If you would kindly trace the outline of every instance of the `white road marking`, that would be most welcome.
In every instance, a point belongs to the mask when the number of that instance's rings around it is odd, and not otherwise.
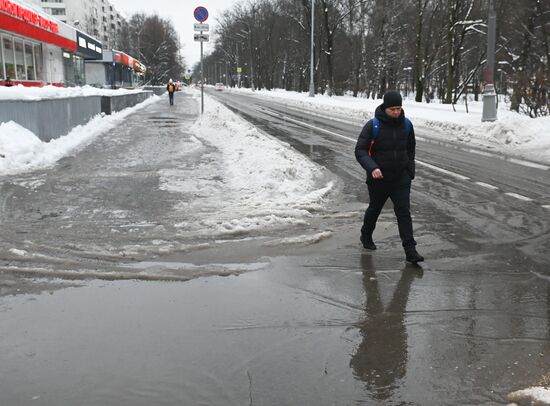
[[[345,119],[341,119],[334,116],[329,116],[317,113],[310,110],[308,110],[307,113],[312,116],[319,117],[325,119],[330,119],[331,121],[335,121],[350,125],[350,121],[357,125],[360,126],[364,126],[368,120],[369,119],[359,119],[354,117],[350,117]],[[286,106],[289,110],[293,110],[303,114],[304,110],[302,109]]]
[[[542,205],[543,208],[548,209],[550,210],[550,205]]]
[[[527,201],[532,201],[534,200],[530,198],[522,195],[511,192],[507,192],[504,194],[515,198],[520,200]]]
[[[493,190],[498,190],[499,188],[493,185],[482,182],[477,181],[474,183],[485,188]]]
[[[496,157],[496,155],[492,153],[484,151],[473,149],[468,149],[467,151],[471,153],[473,153],[479,155],[491,157]]]
[[[356,139],[351,138],[319,127],[297,120],[284,116],[281,114],[274,112],[269,113],[272,114],[279,116],[285,120],[293,122],[322,132],[342,138],[356,143]]]
[[[436,171],[456,178],[465,181],[470,179],[470,178],[447,170],[430,164],[426,163],[422,161],[416,160],[416,163]]]
[[[514,158],[511,158],[507,161],[514,163],[524,166],[540,169],[545,170],[549,170],[550,168],[549,166],[544,165],[533,162],[518,159]]]

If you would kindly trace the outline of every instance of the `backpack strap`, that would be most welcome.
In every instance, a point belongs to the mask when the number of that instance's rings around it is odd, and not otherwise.
[[[373,132],[371,140],[369,147],[368,154],[371,158],[372,156],[372,149],[374,145],[375,141],[378,136],[379,131],[380,123],[379,119],[375,116],[372,121],[373,127]]]
[[[378,137],[380,126],[380,122],[378,118],[374,117],[372,121],[373,125],[373,132],[371,140],[369,147],[368,154],[371,158],[372,156],[372,149],[375,143],[376,138]],[[407,137],[410,133],[412,128],[412,122],[407,118],[406,117],[404,121],[405,122],[405,126],[407,133]]]
[[[410,133],[412,128],[412,123],[409,119],[405,117],[405,127],[407,131],[407,136],[411,134]]]

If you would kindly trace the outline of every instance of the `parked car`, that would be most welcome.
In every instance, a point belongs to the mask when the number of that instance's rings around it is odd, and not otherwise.
[[[216,91],[223,91],[225,87],[223,83],[215,83],[215,86],[214,87]]]

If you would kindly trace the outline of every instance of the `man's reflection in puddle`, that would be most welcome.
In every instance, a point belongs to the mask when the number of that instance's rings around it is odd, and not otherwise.
[[[405,310],[413,278],[422,276],[422,268],[415,265],[407,265],[402,271],[389,305],[385,309],[381,299],[377,277],[370,255],[361,255],[361,264],[363,271],[363,283],[366,293],[366,319],[358,325],[362,336],[362,340],[350,362],[356,378],[366,382],[369,390],[375,399],[382,401],[390,398],[400,379],[405,376],[408,356],[407,345],[407,333],[404,318]]]

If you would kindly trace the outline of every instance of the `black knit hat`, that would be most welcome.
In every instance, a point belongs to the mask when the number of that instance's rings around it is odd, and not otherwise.
[[[383,108],[385,109],[391,107],[402,106],[402,97],[399,92],[393,91],[389,91],[384,94],[383,99]]]

